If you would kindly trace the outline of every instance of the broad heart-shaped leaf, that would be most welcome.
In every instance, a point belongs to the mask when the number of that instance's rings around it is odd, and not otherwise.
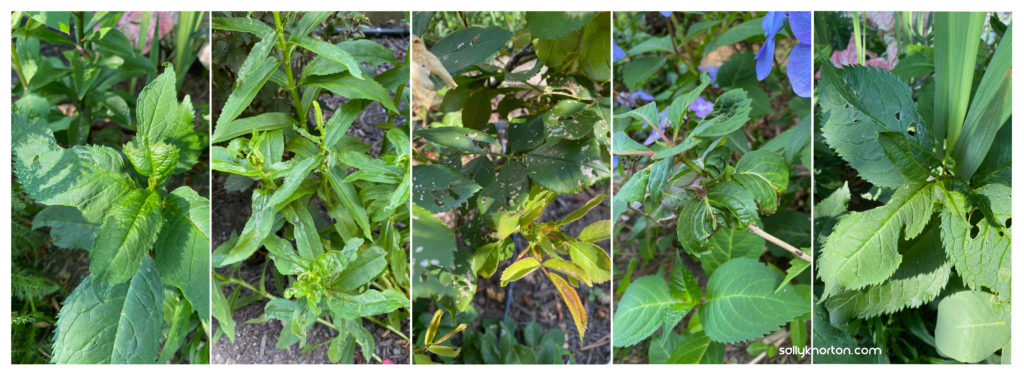
[[[413,170],[413,203],[434,213],[447,211],[455,208],[465,202],[476,192],[481,189],[479,185],[447,167],[440,165],[414,165]]]
[[[491,183],[485,186],[477,195],[476,199],[477,207],[481,214],[486,216],[497,210],[511,209],[519,206],[527,199],[529,187],[529,179],[526,167],[521,163],[512,159],[507,159]]]
[[[556,143],[548,142],[526,154],[523,163],[526,167],[529,175],[534,181],[548,189],[560,194],[577,192],[592,185],[598,181],[609,176],[608,165],[602,159],[601,147],[595,139],[584,139],[579,141],[561,140]]]
[[[720,265],[733,258],[744,257],[756,259],[760,257],[764,252],[765,246],[765,240],[758,236],[743,229],[735,229],[724,227],[714,233],[710,239],[710,253],[699,256],[702,269],[704,270],[705,274],[710,276]]]
[[[154,247],[157,268],[166,283],[179,288],[204,322],[209,322],[210,280],[210,229],[209,201],[187,186],[182,186],[170,193],[165,200],[164,216],[166,220]]]
[[[517,280],[531,273],[540,267],[540,262],[536,259],[532,257],[527,257],[519,260],[508,266],[502,273],[500,283],[502,287],[506,286],[509,282]]]
[[[948,296],[939,302],[934,334],[936,348],[940,354],[963,362],[978,362],[988,357],[997,350],[1006,346],[1010,339],[1010,305],[998,303],[995,295],[977,291],[961,291]]]
[[[12,118],[12,146],[15,175],[25,192],[34,200],[43,204],[72,206],[79,209],[87,222],[99,223],[112,204],[136,186],[123,171],[124,165],[122,156],[113,149],[96,145],[80,146],[64,149],[57,144],[52,132],[45,126],[46,121],[38,120],[31,122],[15,114]]]
[[[456,127],[433,127],[416,130],[415,135],[422,137],[433,143],[443,146],[471,153],[481,154],[490,152],[489,144],[498,145],[498,142],[492,135],[475,130]]]
[[[712,209],[702,200],[698,199],[690,193],[688,200],[683,205],[678,214],[677,226],[676,227],[678,240],[686,252],[694,256],[704,256],[709,250],[709,239],[718,226],[713,219],[711,213]],[[716,213],[715,216],[720,216],[722,213]]]
[[[558,291],[570,312],[578,331],[580,340],[582,342],[588,323],[587,313],[575,289],[571,286],[561,277],[553,273],[548,273],[547,276]]]
[[[160,343],[163,308],[164,286],[152,260],[146,256],[140,256],[143,260],[141,267],[136,271],[129,282],[114,284],[104,283],[91,276],[85,278],[66,300],[57,318],[52,363],[154,363],[157,358]]]
[[[652,275],[647,275],[636,279],[631,282],[620,301],[616,305],[613,323],[616,327],[616,333],[613,337],[613,346],[618,347],[626,347],[631,346],[647,338],[663,325],[673,325],[679,322],[697,303],[692,299],[679,298],[672,296],[668,284],[663,278]]]
[[[362,293],[357,295],[343,295],[329,300],[328,305],[333,314],[345,320],[354,320],[366,316],[385,314],[401,308],[405,308],[409,306],[409,299],[402,293],[393,289],[388,289],[381,291],[374,289],[369,289]]]
[[[178,149],[177,163],[175,170],[180,172],[190,169],[197,161],[202,149],[206,147],[206,139],[200,140],[200,132],[193,130],[194,110],[187,94],[179,104],[177,96],[175,69],[169,65],[163,73],[150,83],[140,92],[136,108],[136,114],[138,125],[137,135],[147,138],[150,146],[163,142],[173,145]]]
[[[478,27],[471,27],[458,30],[444,37],[430,48],[430,52],[435,55],[450,74],[455,75],[476,64],[484,62],[498,52],[513,35],[513,33],[498,27],[491,26],[486,28]]]
[[[1011,188],[1000,184],[990,184],[976,190],[989,204],[995,218],[982,217],[973,227],[968,220],[968,210],[966,200],[959,192],[946,192],[944,204],[944,208],[941,212],[941,229],[942,243],[957,272],[970,289],[980,290],[984,287],[998,295],[1001,301],[1009,301],[1011,294],[1011,235],[1012,227],[1007,226],[1012,214],[1011,202]],[[999,224],[992,224],[993,219]]]
[[[759,207],[762,214],[772,214],[778,209],[779,196],[788,189],[789,177],[789,166],[784,157],[778,153],[762,149],[747,153],[737,162],[734,177],[737,182],[753,194],[755,200]]]
[[[296,44],[316,54],[320,57],[327,58],[345,66],[354,77],[360,79],[364,79],[359,63],[347,52],[342,47],[328,43],[322,40],[306,36],[302,36],[292,39]]]
[[[952,265],[943,251],[939,237],[939,227],[935,224],[912,242],[903,253],[903,260],[894,274],[884,283],[857,291],[847,291],[834,296],[826,301],[831,323],[839,326],[852,318],[868,318],[885,313],[890,314],[908,308],[914,308],[934,300],[946,285],[949,279]]]
[[[453,231],[426,209],[414,204],[412,208],[412,258],[418,275],[421,270],[430,265],[442,266],[448,269],[454,269],[454,253],[456,246]]]
[[[150,185],[154,187],[162,186],[163,182],[167,179],[177,164],[179,156],[179,151],[175,146],[165,143],[151,143],[147,137],[136,136],[132,141],[125,144],[122,149],[129,161],[140,174],[150,177]]]
[[[78,209],[67,206],[49,206],[41,210],[32,220],[32,229],[35,230],[44,227],[50,227],[50,234],[54,239],[54,245],[62,248],[71,249],[75,248],[86,250],[90,248],[96,235],[99,225],[86,221]]]
[[[755,199],[752,193],[736,183],[730,182],[720,182],[711,187],[708,192],[706,199],[710,205],[725,215],[716,217],[719,223],[723,223],[722,217],[724,217],[724,223],[729,226],[736,229],[743,228],[755,223],[758,219],[757,208],[755,203]]]
[[[144,260],[148,260],[148,252],[155,243],[163,224],[162,203],[159,192],[137,189],[122,197],[110,210],[99,228],[96,238],[90,250],[90,271],[98,282],[120,283],[131,279],[142,264]]]
[[[272,206],[268,205],[270,194],[264,189],[255,189],[251,199],[251,214],[236,242],[229,250],[221,253],[221,248],[214,252],[213,261],[213,267],[221,267],[245,260],[261,246],[264,238],[271,234],[274,226],[276,212]]]
[[[527,12],[525,16],[526,28],[533,37],[544,39],[557,39],[569,34],[569,33],[582,27],[590,21],[594,16],[596,12]]]
[[[941,162],[932,153],[907,139],[907,135],[903,133],[889,132],[878,133],[878,141],[887,157],[899,170],[908,181],[922,182],[937,174],[936,169],[941,166]]]
[[[721,265],[710,277],[706,287],[705,302],[700,309],[700,317],[705,333],[714,341],[726,343],[742,342],[762,337],[798,316],[808,312],[811,305],[790,286],[784,286],[781,291],[775,291],[781,279],[780,275],[755,259],[745,258],[735,258]]]
[[[822,298],[826,298],[845,289],[856,290],[869,285],[880,284],[894,273],[902,259],[897,247],[901,232],[906,240],[912,239],[920,233],[931,218],[939,187],[932,183],[912,183],[903,186],[896,191],[888,203],[880,207],[861,212],[854,212],[839,221],[824,244],[817,265],[819,276],[826,285]]]
[[[821,129],[826,142],[866,180],[881,187],[896,188],[907,181],[901,172],[886,155],[878,139],[878,133],[889,132],[904,133],[913,132],[912,142],[922,149],[933,152],[931,134],[924,125],[914,105],[910,88],[889,72],[861,67],[849,67],[838,71],[833,66],[823,66],[820,91],[821,105],[828,117]]]
[[[751,110],[750,103],[750,99],[744,90],[740,89],[734,89],[723,93],[716,101],[712,113],[708,114],[693,130],[690,135],[704,137],[714,137],[726,135],[742,127],[749,119],[749,115]]]

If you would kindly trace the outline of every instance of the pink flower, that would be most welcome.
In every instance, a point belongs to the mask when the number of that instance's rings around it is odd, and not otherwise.
[[[389,365],[394,364],[394,362],[390,359],[383,359],[382,364]]]
[[[161,39],[171,31],[177,23],[178,19],[178,12],[153,12],[152,16],[149,23],[145,46],[143,48],[143,54],[148,54],[152,44],[153,36],[157,26],[159,26],[159,32],[157,40]],[[142,16],[143,12],[133,11],[124,13],[118,23],[117,28],[131,40],[134,46],[138,46],[138,40],[140,33]]]

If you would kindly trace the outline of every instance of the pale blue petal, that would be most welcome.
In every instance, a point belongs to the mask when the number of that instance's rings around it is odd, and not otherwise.
[[[799,41],[800,43],[807,44],[811,44],[812,34],[812,19],[811,12],[804,11],[800,12],[789,12],[789,22],[790,28],[794,35]]]
[[[773,66],[775,46],[774,37],[769,37],[759,50],[757,54],[755,55],[757,79],[760,81],[767,77],[771,71]]]
[[[668,11],[663,11],[659,12],[662,16],[667,18],[667,17],[671,16],[672,12]]]
[[[812,52],[810,44],[801,43],[795,46],[790,53],[787,63],[787,73],[794,92],[798,96],[807,98],[811,96],[812,92]]]
[[[626,57],[626,52],[613,41],[613,62],[616,62]]]
[[[765,32],[765,36],[770,39],[775,36],[782,27],[785,20],[786,12],[767,12],[767,13],[762,22],[762,26]]]

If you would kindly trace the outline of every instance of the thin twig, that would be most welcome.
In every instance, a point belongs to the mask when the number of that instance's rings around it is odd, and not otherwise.
[[[766,232],[758,227],[754,224],[752,224],[746,228],[749,232],[753,233],[774,244],[788,251],[798,257],[810,263],[811,259],[808,255],[799,249]]]

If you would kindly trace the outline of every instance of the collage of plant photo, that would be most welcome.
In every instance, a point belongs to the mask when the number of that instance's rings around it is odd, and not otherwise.
[[[797,11],[587,11],[15,11],[11,13],[10,236],[10,364],[483,364],[618,365],[671,364],[1012,364],[1012,12]]]

